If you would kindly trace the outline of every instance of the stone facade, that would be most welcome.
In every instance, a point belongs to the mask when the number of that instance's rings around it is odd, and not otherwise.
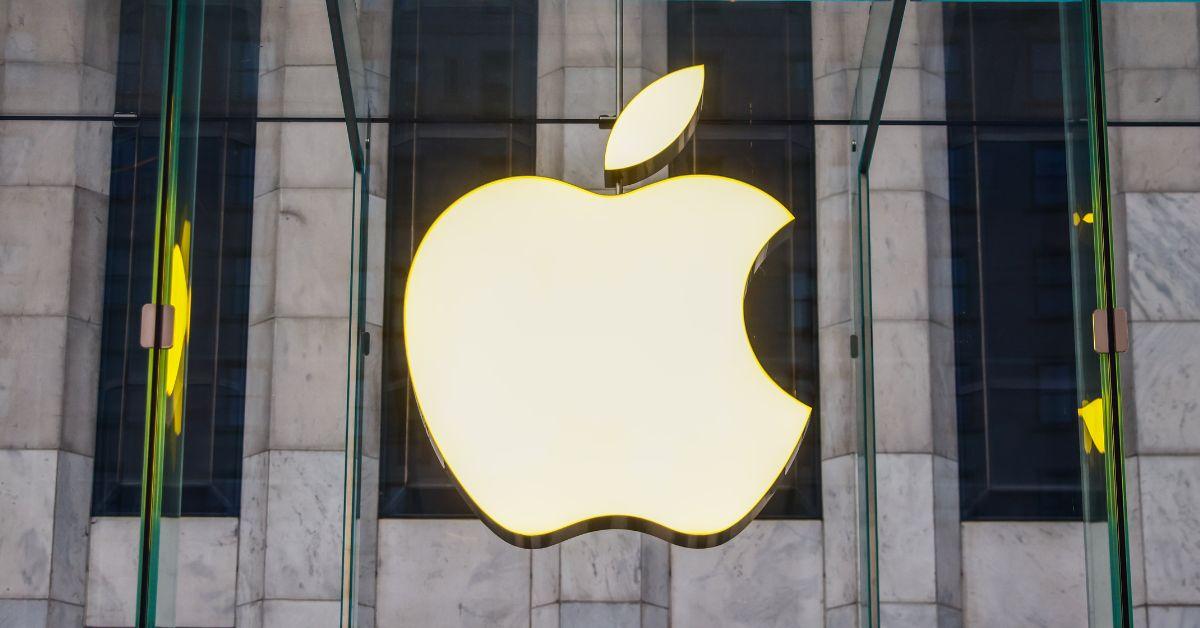
[[[104,249],[108,205],[111,123],[62,120],[0,121],[0,514],[0,625],[65,626],[82,624],[87,588],[88,527],[93,461]],[[0,3],[0,114],[111,115],[114,106],[118,2],[105,0],[6,0]]]
[[[859,586],[860,553],[859,548],[858,437],[853,364],[848,351],[851,333],[852,283],[850,279],[851,235],[849,187],[854,179],[851,169],[850,131],[846,127],[821,125],[814,128],[816,164],[818,299],[822,503],[825,624],[833,626],[856,625],[861,592]],[[820,119],[849,118],[868,17],[866,6],[849,3],[816,3],[812,4],[814,113]]]
[[[247,385],[254,399],[248,400],[243,455],[243,489],[238,542],[236,617],[239,625],[270,627],[334,625],[340,609],[344,482],[345,410],[350,259],[355,179],[344,125],[335,120],[342,110],[325,2],[318,0],[264,1],[259,69],[259,116],[330,117],[330,122],[260,122],[257,133],[249,343],[251,361]]]
[[[874,350],[874,371],[880,619],[887,626],[956,626],[962,624],[961,555],[954,374],[948,173],[945,126],[882,126],[879,131],[870,171],[871,279]],[[937,120],[945,118],[945,65],[942,46],[942,6],[914,3],[907,5],[883,112],[885,118],[908,120]]]
[[[336,626],[341,582],[346,342],[354,179],[343,127],[324,0],[263,0],[259,115],[329,118],[322,122],[258,122],[249,366],[241,512],[239,518],[189,518],[181,522],[177,608],[179,626]],[[367,498],[360,531],[360,617],[367,626],[855,626],[860,602],[857,442],[852,367],[846,351],[850,329],[849,129],[837,124],[816,126],[823,519],[757,522],[720,549],[688,550],[631,532],[603,532],[534,552],[508,546],[474,520],[376,520]],[[133,518],[89,517],[111,122],[0,120],[0,565],[0,626],[129,626],[133,622],[137,523]],[[877,414],[880,589],[883,626],[1086,625],[1083,525],[1069,522],[959,522],[949,311],[946,136],[941,126],[883,128],[871,178],[877,395],[900,400]],[[1133,317],[1133,349],[1124,358],[1134,589],[1139,624],[1153,628],[1199,623],[1200,432],[1192,420],[1200,402],[1191,379],[1200,318],[1200,214],[1200,129],[1143,126],[1112,129],[1121,294]],[[0,113],[79,116],[112,114],[118,0],[0,0]],[[1144,122],[1200,120],[1200,15],[1193,4],[1121,4],[1105,9],[1110,118]],[[613,113],[615,52],[612,5],[578,0],[539,2],[538,111],[542,117],[584,118]],[[818,119],[848,118],[869,8],[860,3],[813,3],[813,71]],[[944,115],[940,7],[915,2],[908,9],[885,116],[936,121]],[[539,125],[537,172],[598,190],[604,131],[591,125]],[[666,70],[665,5],[648,1],[625,4],[625,99]],[[364,487],[377,481],[379,351],[367,363]],[[367,43],[365,77],[374,112],[385,111],[389,55]],[[367,328],[382,331],[382,240],[370,241]],[[362,1],[366,42],[384,41],[389,33],[388,2]],[[376,176],[369,187],[371,234],[382,235],[387,177]],[[373,170],[386,172],[386,125],[371,127]]]
[[[1126,433],[1126,480],[1129,508],[1132,587],[1137,621],[1148,627],[1193,625],[1200,621],[1200,548],[1193,540],[1200,531],[1200,433],[1194,420],[1200,405],[1194,344],[1200,337],[1200,290],[1197,286],[1200,244],[1200,126],[1117,126],[1110,127],[1109,142],[1112,163],[1119,300],[1130,311],[1131,347],[1122,360]],[[1196,123],[1200,118],[1200,15],[1195,4],[1134,3],[1107,6],[1104,14],[1106,87],[1109,120],[1139,123]]]

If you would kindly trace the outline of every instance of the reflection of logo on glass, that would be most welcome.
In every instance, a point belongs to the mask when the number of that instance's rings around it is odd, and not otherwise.
[[[545,546],[588,531],[607,528],[637,529],[686,546],[712,546],[728,540],[752,519],[795,454],[812,409],[776,385],[757,361],[747,336],[742,303],[749,275],[765,244],[793,218],[773,197],[747,184],[720,176],[694,175],[667,179],[625,194],[599,195],[560,181],[539,177],[513,177],[483,185],[455,201],[431,226],[414,256],[404,298],[405,343],[413,385],[424,422],[444,463],[483,520],[501,537],[524,548]],[[607,181],[633,184],[660,169],[681,150],[695,128],[704,78],[702,65],[668,74],[640,92],[616,120],[604,154]]]

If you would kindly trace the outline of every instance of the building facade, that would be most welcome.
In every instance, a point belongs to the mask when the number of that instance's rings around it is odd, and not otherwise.
[[[358,626],[869,626],[863,610],[878,601],[878,626],[1105,626],[1103,522],[1088,517],[1088,458],[1102,443],[1081,419],[1080,328],[1077,231],[1095,219],[1075,208],[1071,120],[1079,105],[1067,48],[1071,3],[913,2],[904,8],[866,188],[859,188],[861,94],[883,3],[522,0],[463,2],[357,0],[359,66],[340,69],[325,0],[213,0],[192,3],[196,53],[181,80],[195,82],[187,234],[189,323],[178,424],[182,460],[164,607],[178,626],[338,626],[346,575],[346,503],[357,503],[352,572]],[[750,182],[779,200],[796,218],[749,280],[744,313],[751,346],[776,384],[816,408],[799,450],[758,519],[726,545],[694,550],[629,530],[604,530],[533,551],[505,544],[481,523],[455,487],[424,429],[408,378],[401,319],[405,282],[416,244],[442,209],[478,184],[533,173],[608,195],[601,166],[611,115],[657,77],[698,62],[707,67],[704,103],[693,140],[653,181],[697,172]],[[148,378],[138,325],[152,289],[169,4],[153,0],[0,0],[0,565],[0,626],[134,626],[137,613],[139,540]],[[1200,394],[1192,381],[1200,326],[1200,18],[1194,3],[1113,2],[1102,9],[1116,299],[1129,313],[1130,343],[1119,364],[1129,582],[1132,623],[1153,628],[1200,625],[1200,422]],[[866,392],[860,379],[862,290],[854,246],[865,235],[873,367]],[[348,143],[340,70],[365,105],[361,164]],[[868,196],[871,229],[863,232],[855,207]],[[861,476],[864,458],[874,471],[869,505]],[[863,438],[864,405],[872,405],[870,447]],[[370,339],[352,333],[360,315]]]

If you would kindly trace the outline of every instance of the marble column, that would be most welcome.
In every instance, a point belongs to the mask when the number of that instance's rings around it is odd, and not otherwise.
[[[531,625],[538,628],[665,627],[669,625],[670,550],[668,544],[656,538],[631,531],[609,530],[574,538],[554,547],[532,551]]]
[[[1131,3],[1104,6],[1106,90],[1109,120],[1136,121],[1150,126],[1113,126],[1109,133],[1114,189],[1114,230],[1117,242],[1119,300],[1130,309],[1132,349],[1122,357],[1131,568],[1135,624],[1142,626],[1179,626],[1200,624],[1200,547],[1193,541],[1200,533],[1200,380],[1195,348],[1200,341],[1200,134],[1200,126],[1153,126],[1155,122],[1181,121],[1196,124],[1200,119],[1200,12],[1193,3]]]
[[[0,121],[0,513],[0,626],[76,626],[82,624],[88,549],[88,521],[92,478],[104,247],[108,205],[111,123],[68,121]],[[0,3],[0,114],[111,115],[114,103],[118,4],[115,0],[8,0]]]
[[[354,174],[349,155],[325,0],[264,0],[262,8],[258,112],[261,117],[327,117],[329,122],[259,122],[257,132],[246,413],[236,601],[238,625],[293,628],[337,625],[340,601],[348,319]]]
[[[759,520],[753,522],[734,539],[717,548],[697,549],[671,547],[670,625],[676,628],[706,628],[712,626],[732,628],[751,628],[855,625],[831,623],[827,618],[824,606],[826,580],[822,551],[824,522],[813,520]]]
[[[880,616],[884,626],[954,626],[962,624],[961,555],[958,493],[957,437],[954,400],[953,337],[947,155],[945,126],[881,126],[870,171],[871,269],[873,314]],[[942,6],[935,4],[909,3],[901,31],[883,114],[885,119],[940,120],[945,116],[945,73],[942,42]]]
[[[860,601],[859,572],[860,564],[857,459],[859,433],[854,388],[854,366],[850,356],[852,285],[850,271],[851,256],[850,207],[849,186],[852,180],[851,128],[844,125],[819,125],[815,127],[818,294],[821,457],[824,583],[824,625],[840,627],[859,626],[858,609]],[[849,119],[870,5],[855,3],[812,3],[812,43],[815,117],[819,119]]]
[[[470,519],[384,519],[379,526],[378,584],[376,625],[382,628],[420,626],[460,626],[466,628],[529,628],[531,615],[531,600],[539,599],[538,589],[546,576],[530,578],[535,554],[504,542],[479,521]]]

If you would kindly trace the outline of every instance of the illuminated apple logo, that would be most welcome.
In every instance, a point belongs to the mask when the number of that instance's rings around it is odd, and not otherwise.
[[[733,537],[760,509],[796,451],[812,410],[780,388],[762,368],[748,341],[743,306],[748,278],[767,242],[794,217],[765,191],[719,176],[695,175],[667,179],[626,194],[599,195],[557,180],[532,176],[512,177],[486,184],[459,198],[436,219],[414,255],[404,297],[404,334],[411,377],[421,414],[440,457],[483,520],[503,539],[522,547],[541,547],[605,527],[635,529],[692,547],[717,545]],[[667,74],[640,92],[616,120],[605,153],[606,176],[610,182],[632,183],[654,173],[682,149],[694,129],[705,77],[702,65]]]

